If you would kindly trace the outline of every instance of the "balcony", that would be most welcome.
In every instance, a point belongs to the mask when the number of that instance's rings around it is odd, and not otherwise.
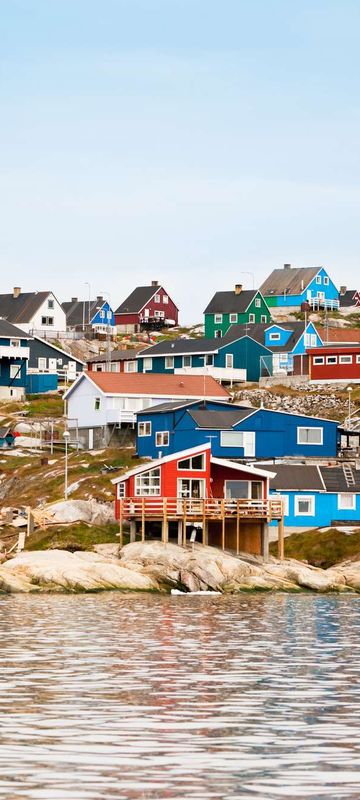
[[[30,353],[29,347],[22,346],[2,345],[0,347],[0,358],[19,359],[29,359]]]
[[[227,518],[245,520],[260,520],[269,522],[273,520],[283,519],[283,502],[279,499],[258,500],[242,499],[225,499],[215,498],[207,499],[185,498],[132,497],[130,498],[122,498],[118,500],[121,519],[136,519],[153,520],[158,519],[194,521],[219,520]]]
[[[106,413],[106,420],[107,424],[115,425],[121,428],[121,424],[130,424],[134,425],[136,421],[136,411],[132,410],[112,409],[108,409]]]
[[[216,380],[222,382],[246,382],[247,378],[247,373],[246,369],[239,369],[227,367],[217,367],[209,365],[210,366],[192,367],[188,367],[178,368],[174,370],[175,374],[198,375],[211,376]]]
[[[326,310],[331,311],[335,311],[339,310],[340,304],[339,299],[327,299],[323,297],[316,296],[311,298],[307,301],[311,307],[313,311]]]

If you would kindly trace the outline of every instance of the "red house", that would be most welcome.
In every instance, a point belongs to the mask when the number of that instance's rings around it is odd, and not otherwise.
[[[144,542],[146,537],[161,536],[164,543],[171,539],[184,547],[195,528],[197,541],[222,548],[268,556],[268,523],[274,519],[279,520],[279,539],[282,543],[283,529],[282,501],[275,498],[269,498],[269,478],[274,477],[275,473],[213,457],[210,443],[189,449],[144,464],[112,480],[116,488],[115,514],[120,523],[120,541],[122,545],[123,527],[125,521],[130,524],[130,540],[134,541],[138,532]]]
[[[309,348],[307,351],[309,359],[309,379],[314,382],[335,383],[343,382],[348,383],[356,383],[360,382],[360,345],[356,346],[351,345],[337,346],[331,345],[320,348]]]
[[[119,331],[130,333],[137,332],[143,330],[152,330],[160,329],[164,327],[172,327],[178,325],[178,308],[164,289],[157,281],[152,281],[150,286],[142,286],[135,288],[131,294],[120,305],[115,312],[115,323]]]
[[[99,372],[132,373],[138,371],[137,355],[140,349],[143,353],[146,348],[142,345],[140,348],[116,349],[111,351],[108,358],[105,352],[87,361],[87,370],[90,372]]]

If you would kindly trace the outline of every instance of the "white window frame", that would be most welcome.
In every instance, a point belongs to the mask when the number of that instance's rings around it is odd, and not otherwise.
[[[326,364],[329,365],[336,365],[338,362],[338,357],[333,355],[331,356],[326,356]]]
[[[321,275],[317,275],[316,278],[316,283],[317,285],[321,285],[322,283],[322,279]]]
[[[167,431],[157,431],[155,435],[155,446],[158,447],[168,447],[169,445],[169,431],[165,430]]]
[[[255,323],[255,315],[254,313],[250,313],[249,316],[249,323]]]
[[[261,315],[261,323],[267,323],[268,319],[267,321],[267,315]]]
[[[256,308],[260,308],[261,306],[261,299],[259,298],[255,298],[255,306]]]
[[[244,431],[236,431],[232,430],[230,431],[220,431],[220,446],[222,447],[237,448],[235,447],[244,448]],[[233,440],[230,444],[226,439],[227,435],[230,435],[230,438]]]
[[[152,432],[152,425],[151,421],[139,421],[138,424],[138,437],[147,437],[151,436]]]
[[[150,469],[136,475],[135,476],[134,484],[135,488],[135,496],[146,497],[152,497],[161,495],[161,472],[160,467],[155,467],[157,468]],[[148,486],[142,482],[148,475],[150,480]],[[154,485],[150,486],[151,477],[155,481]],[[145,491],[146,488],[149,491]]]
[[[190,367],[192,366],[192,356],[190,355],[184,355],[182,358],[182,364],[183,368]],[[188,361],[188,363],[185,362]]]
[[[328,276],[324,276],[323,281],[324,285],[329,285],[330,281]]]
[[[281,501],[283,505],[283,513],[284,517],[288,517],[289,515],[289,496],[284,494],[276,493],[275,495],[271,495],[271,497],[273,497],[276,499]]]
[[[234,324],[238,322],[238,314],[234,312],[231,312],[229,316],[229,322],[232,324]]]
[[[10,379],[15,380],[19,380],[21,377],[21,364],[10,364]]]
[[[104,309],[100,309],[99,315],[100,313],[100,319],[105,319],[105,311]]]
[[[39,371],[43,371],[47,369],[47,358],[45,357],[38,357],[38,369]]]
[[[352,364],[353,362],[353,356],[349,354],[347,355],[340,355],[339,358],[339,364]]]
[[[269,335],[269,340],[272,341],[279,341],[281,338],[281,336],[279,332],[270,332]]]
[[[129,373],[136,373],[138,370],[138,364],[136,360],[128,360],[130,361],[125,361],[124,368],[124,372]]]
[[[118,487],[117,494],[118,499],[122,499],[126,497],[126,485],[125,481],[118,483]]]
[[[359,364],[360,364],[360,354],[357,354],[356,357],[356,363]]]
[[[162,299],[164,304],[168,304],[169,300],[168,295],[164,294]]]
[[[319,427],[297,426],[297,444],[308,446],[323,446],[323,428]],[[320,431],[320,436],[321,442],[315,442],[303,441],[301,438],[301,431]]]
[[[217,324],[221,324],[223,321],[223,314],[221,313],[218,313],[214,314],[214,323]]]
[[[295,495],[294,500],[294,516],[298,517],[301,516],[315,517],[315,495],[309,495],[301,494],[299,495]],[[310,507],[308,512],[299,511],[299,503],[304,501],[309,501]]]
[[[10,346],[13,347],[19,347],[20,345],[20,339],[10,339]]]
[[[313,365],[324,365],[325,361],[323,356],[314,356],[313,359]]]
[[[165,369],[174,369],[174,356],[165,356]]]
[[[48,303],[47,306],[49,310],[53,310],[54,308],[54,300],[52,299],[48,299]]]
[[[351,511],[356,509],[356,494],[354,493],[348,492],[344,492],[342,493],[338,493],[337,498],[337,506],[338,510],[344,510]],[[344,505],[342,501],[345,497],[347,498],[351,498],[352,502],[351,506]]]
[[[222,338],[222,331],[220,329],[216,329],[218,330],[215,330],[215,338]]]
[[[225,367],[228,369],[233,369],[233,367],[234,357],[232,353],[226,353],[225,356]]]
[[[161,298],[160,293],[159,295],[158,293],[154,295],[154,302],[158,304],[161,302]]]
[[[206,469],[206,460],[205,453],[199,453],[184,459],[179,459],[177,462],[177,467],[178,471],[185,472],[193,471],[200,472],[204,472]],[[202,457],[202,468],[197,467],[193,467],[193,459],[200,456]],[[190,463],[189,467],[180,467],[181,461],[189,461]]]
[[[143,372],[152,371],[153,361],[152,357],[143,357]]]
[[[94,398],[94,410],[96,411],[100,411],[101,409],[101,397],[98,396]]]
[[[204,357],[204,362],[205,366],[213,366],[214,364],[214,355],[212,354],[206,354]]]

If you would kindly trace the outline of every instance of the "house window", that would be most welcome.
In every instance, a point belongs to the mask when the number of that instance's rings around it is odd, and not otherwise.
[[[358,353],[356,356],[356,363],[359,364],[360,362],[360,356]]]
[[[338,493],[338,510],[356,510],[356,495],[351,493]]]
[[[183,356],[183,367],[191,367],[191,356],[187,355],[185,356]]]
[[[52,326],[54,322],[54,318],[52,317],[42,316],[41,319],[41,324],[45,326]]]
[[[154,302],[158,304],[162,301],[161,300],[160,294],[155,294],[154,298]]]
[[[255,315],[254,313],[250,313],[249,316],[249,323],[254,323],[255,321]]]
[[[260,298],[256,298],[255,301],[255,307],[260,308],[261,306],[261,302]]]
[[[315,516],[315,497],[311,495],[296,495],[294,500],[295,516]]]
[[[329,285],[329,278],[328,276],[324,276],[324,277],[323,281],[324,285]]]
[[[151,427],[152,429],[151,421],[147,421],[145,422],[139,422],[138,425],[138,436],[140,437],[151,436]]]
[[[337,364],[338,361],[337,356],[327,356],[326,359],[326,364],[331,365]]]
[[[324,357],[322,356],[316,356],[318,357],[313,357],[313,364],[316,365],[323,365],[324,363]]]
[[[261,315],[261,323],[267,323],[267,316],[265,315]]]
[[[161,310],[156,310],[158,309],[154,310],[154,317],[157,318],[164,318],[165,316],[165,312]]]
[[[117,493],[118,499],[121,499],[125,497],[126,496],[125,487],[125,482],[122,482],[118,484],[118,489]]]
[[[214,356],[212,355],[205,355],[205,362],[204,362],[206,366],[213,366],[214,362]]]
[[[112,319],[112,312],[113,311],[109,310],[107,312],[107,318],[110,322]]]
[[[20,340],[18,339],[11,339],[10,342],[10,346],[12,347],[16,347],[20,346]]]
[[[231,324],[233,324],[238,322],[238,314],[236,313],[230,313],[229,320]]]
[[[160,496],[160,467],[147,471],[135,476],[135,496]]]
[[[50,310],[54,309],[54,301],[53,299],[49,299],[47,305]]]
[[[316,334],[306,333],[304,337],[305,348],[306,347],[315,347],[317,344],[317,338]]]
[[[223,315],[220,313],[218,313],[214,315],[214,320],[215,324],[221,324],[223,320]]]
[[[127,373],[133,373],[137,372],[137,362],[135,361],[129,361],[124,363],[124,371]]]
[[[225,359],[225,364],[226,368],[231,369],[233,368],[233,354],[229,353],[227,353]]]
[[[106,310],[102,309],[100,311],[100,317],[101,319],[105,319],[105,311]]]
[[[215,338],[221,338],[222,336],[222,331],[218,329],[216,330],[215,331]]]
[[[155,445],[158,447],[167,447],[169,444],[169,432],[167,431],[158,431],[160,432],[156,432],[155,439]]]
[[[168,297],[165,293],[163,296],[163,302],[164,304],[168,304]]]
[[[21,376],[21,369],[20,365],[13,364],[11,365],[10,366],[10,379],[19,379]]]
[[[280,333],[277,332],[273,332],[269,334],[269,337],[270,341],[279,341],[280,339]]]
[[[46,370],[47,366],[47,359],[43,357],[39,357],[38,360],[38,368],[41,372],[42,371]]]
[[[320,285],[322,282],[322,280],[321,275],[317,275],[319,276],[316,276],[316,284]]]
[[[152,369],[152,358],[148,357],[147,357],[143,359],[143,370],[144,372],[153,370]]]
[[[58,358],[57,361],[58,366],[62,366],[63,362],[63,359],[62,358]]]
[[[205,456],[203,453],[198,455],[185,459],[178,461],[178,470],[191,470],[191,469],[195,470],[204,471],[205,469]]]
[[[165,369],[173,369],[174,367],[174,357],[172,356],[166,356],[165,359]]]
[[[286,517],[290,516],[289,515],[289,496],[285,495],[278,494],[276,493],[274,497],[282,502],[283,514]]]
[[[340,355],[339,358],[339,363],[342,364],[352,364],[353,360],[352,356],[350,355]]]
[[[244,433],[240,431],[221,431],[220,436],[220,443],[222,447],[237,447],[244,448]]]
[[[101,399],[100,397],[96,397],[94,400],[94,410],[97,411],[101,409]]]
[[[323,427],[311,427],[313,428],[305,427],[297,427],[297,444],[314,445],[323,445]]]

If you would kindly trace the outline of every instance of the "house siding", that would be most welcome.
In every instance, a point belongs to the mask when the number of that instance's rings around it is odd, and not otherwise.
[[[339,300],[339,292],[325,269],[321,268],[317,274],[321,279],[321,283],[317,283],[315,275],[308,286],[304,287],[304,290],[298,294],[294,295],[287,295],[284,293],[277,295],[266,295],[265,298],[267,303],[270,308],[273,307],[298,308],[309,299],[309,292],[312,298],[316,298],[319,291],[324,293],[326,300]],[[324,284],[324,277],[329,278],[329,285]],[[290,271],[289,279],[291,276],[291,272]]]
[[[267,304],[261,294],[258,292],[251,302],[246,312],[242,313],[232,312],[237,314],[237,322],[230,322],[230,313],[222,313],[221,309],[216,313],[221,313],[223,318],[221,323],[215,323],[215,314],[213,313],[204,315],[205,323],[205,338],[211,338],[215,337],[215,332],[219,330],[221,331],[221,336],[224,336],[231,326],[233,324],[245,324],[250,322],[250,314],[253,314],[255,318],[251,321],[258,323],[271,321],[271,315]],[[255,300],[260,299],[261,303],[260,307],[256,307]],[[262,319],[262,317],[266,317],[266,319]]]
[[[356,506],[354,510],[348,510],[338,509],[338,493],[316,492],[311,490],[297,491],[275,491],[270,489],[270,497],[277,497],[279,496],[288,498],[288,513],[284,518],[285,527],[300,527],[309,528],[326,527],[331,525],[333,521],[353,522],[360,520],[360,495],[356,493]],[[295,497],[302,496],[310,496],[314,498],[314,514],[310,516],[308,515],[295,515]]]

